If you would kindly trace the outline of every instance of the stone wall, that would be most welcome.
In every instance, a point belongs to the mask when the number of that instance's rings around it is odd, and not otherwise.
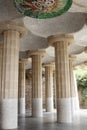
[[[32,105],[32,100],[31,102],[32,98],[31,99],[32,95],[32,85],[30,80],[28,79],[26,79],[26,91],[25,89],[26,97],[25,95],[26,99],[25,97],[26,103],[26,110],[27,110],[31,111]]]
[[[26,99],[25,97],[26,101],[26,110],[31,111],[32,107],[32,80],[31,76],[27,75],[26,80],[26,88],[25,93],[26,91]],[[42,81],[42,88],[43,102],[43,108],[45,108],[45,80],[43,76]]]
[[[42,85],[42,90],[43,102],[43,107],[45,110],[45,78],[43,76]]]

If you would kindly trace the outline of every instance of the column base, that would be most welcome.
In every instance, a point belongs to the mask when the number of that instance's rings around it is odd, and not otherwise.
[[[47,98],[46,101],[46,112],[53,112],[53,107],[54,109],[53,104],[53,98]]]
[[[0,102],[0,108],[1,106],[0,113],[0,118],[1,116],[0,123],[0,128],[3,129],[16,129],[18,125],[17,122],[18,124],[18,100],[16,99],[2,99]]]
[[[18,100],[18,114],[20,115],[24,115],[25,113],[25,98],[21,98],[19,99]]]
[[[71,106],[72,108],[71,103],[71,98],[58,98],[57,101],[57,122],[62,123],[71,123],[72,121],[72,110]]]
[[[42,100],[42,98],[33,98],[32,101],[32,116],[35,117],[42,117],[43,115]]]

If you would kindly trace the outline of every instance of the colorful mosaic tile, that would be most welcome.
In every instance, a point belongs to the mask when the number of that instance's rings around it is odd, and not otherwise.
[[[30,17],[42,19],[55,17],[60,15],[67,11],[70,7],[72,4],[72,0],[13,0],[15,1],[15,5],[20,12],[25,15]]]

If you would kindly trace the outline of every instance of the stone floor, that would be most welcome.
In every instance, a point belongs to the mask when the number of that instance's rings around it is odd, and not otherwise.
[[[87,130],[87,110],[80,110],[80,113],[76,115],[74,119],[73,118],[73,123],[71,124],[63,124],[59,123],[61,124],[56,123],[56,112],[52,113],[53,114],[49,113],[44,112],[44,114],[43,118],[33,118],[27,113],[25,117],[19,117],[19,125],[18,130]]]

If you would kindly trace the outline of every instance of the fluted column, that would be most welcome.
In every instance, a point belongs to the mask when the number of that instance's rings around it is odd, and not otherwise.
[[[3,45],[4,44],[0,43],[0,100],[2,98],[1,96],[1,92],[2,86],[1,88],[2,84],[2,67],[3,55]]]
[[[32,116],[35,117],[41,117],[43,113],[41,112],[43,111],[42,104],[42,56],[44,55],[45,51],[43,50],[37,50],[35,51],[27,51],[27,55],[32,57]]]
[[[49,44],[54,46],[55,48],[55,57],[56,73],[56,85],[57,107],[57,121],[63,123],[61,122],[68,123],[72,122],[72,118],[71,103],[70,85],[69,74],[69,64],[68,53],[67,49],[70,42],[71,43],[73,41],[73,37],[70,35],[66,35],[62,34],[64,35],[57,35],[49,37],[48,40]]]
[[[25,68],[26,60],[23,59],[19,61],[19,80],[18,93],[18,111],[20,115],[25,114]]]
[[[69,56],[69,70],[70,74],[69,72],[70,76],[70,87],[71,97],[72,103],[71,101],[72,105],[72,113],[75,114],[75,105],[76,95],[75,88],[74,79],[73,70],[73,66],[72,62],[74,61],[76,57],[74,56]]]
[[[32,107],[32,73],[31,71],[29,78],[28,77],[29,83],[29,110],[31,113]]]
[[[55,109],[57,105],[56,104],[56,73],[54,69],[53,76],[53,81],[54,93],[54,103],[55,107],[54,105]]]
[[[3,44],[4,42],[3,49],[3,53],[2,70],[2,78],[1,95],[0,104],[1,109],[0,116],[0,125],[1,129],[12,129],[17,128],[18,118],[17,120],[18,112],[18,94],[18,69],[19,53],[19,42],[20,36],[25,33],[25,29],[19,26],[18,26],[11,24],[7,23],[9,24],[4,24],[0,25],[0,31],[3,35],[3,40],[4,38]]]
[[[53,112],[54,107],[53,98],[53,74],[54,64],[50,63],[46,64],[48,63],[44,64],[45,70],[45,88],[46,102],[46,111],[49,112]]]

